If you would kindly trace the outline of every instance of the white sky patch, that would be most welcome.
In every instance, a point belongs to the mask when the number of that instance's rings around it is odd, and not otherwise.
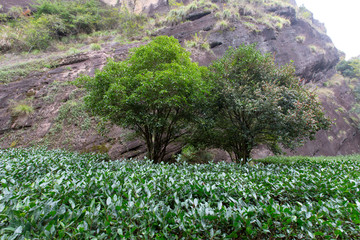
[[[345,53],[347,59],[358,56],[360,55],[360,0],[296,0],[298,6],[303,5],[314,14],[314,18],[324,23],[328,34],[337,48]]]

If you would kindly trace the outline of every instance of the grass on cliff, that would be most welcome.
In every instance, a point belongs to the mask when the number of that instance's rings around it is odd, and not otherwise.
[[[83,155],[59,150],[49,151],[42,149],[9,149],[0,151],[0,193],[0,234],[3,239],[172,239],[343,239],[356,239],[360,233],[360,156],[325,157],[311,158],[305,157],[279,158],[273,157],[262,160],[252,166],[225,163],[197,165],[181,164],[162,164],[156,165],[149,161],[108,161],[105,155]]]
[[[216,4],[209,0],[192,0],[186,5],[174,1],[170,1],[171,10],[167,15],[163,23],[174,25],[186,21],[188,15],[194,12],[201,11],[210,11],[214,13],[220,24],[221,21],[227,21],[231,23],[238,21],[241,21],[249,30],[257,32],[260,31],[258,27],[267,27],[276,30],[280,30],[284,27],[290,25],[290,19],[276,14],[276,9],[285,8],[292,8],[296,12],[296,16],[312,25],[312,27],[321,32],[325,32],[325,29],[313,20],[313,14],[302,5],[300,7],[292,5],[289,0],[226,0],[216,1]],[[233,29],[230,25],[227,29]]]
[[[144,36],[145,28],[149,29],[154,26],[148,24],[146,18],[142,15],[133,14],[125,8],[114,8],[106,6],[97,0],[76,0],[72,1],[52,0],[35,0],[33,6],[36,10],[28,16],[21,7],[15,7],[11,8],[7,15],[3,14],[0,20],[0,53],[4,53],[0,58],[0,85],[19,80],[33,72],[41,72],[49,70],[49,62],[56,61],[56,56],[63,56],[72,55],[84,51],[91,50],[96,51],[101,49],[101,43],[112,41],[128,42],[139,36]]]
[[[33,72],[41,72],[49,70],[52,66],[52,62],[56,63],[56,57],[51,55],[45,56],[41,59],[36,57],[38,56],[34,55],[29,58],[25,56],[19,57],[12,57],[11,61],[10,58],[0,59],[0,85],[5,84],[19,80]]]
[[[141,34],[146,20],[144,16],[131,13],[125,8],[113,8],[106,6],[97,0],[75,0],[71,1],[51,0],[36,0],[32,6],[36,11],[28,13],[21,8],[13,8],[9,13],[9,20],[2,23],[0,21],[0,52],[20,52],[24,51],[29,52],[36,49],[40,50],[44,50],[55,45],[54,42],[73,36],[77,36],[81,37],[82,34],[90,34],[97,31],[116,30],[123,36],[130,37]]]

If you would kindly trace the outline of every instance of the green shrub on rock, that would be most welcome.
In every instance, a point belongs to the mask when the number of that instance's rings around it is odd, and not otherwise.
[[[32,6],[35,10],[33,16],[22,16],[20,12],[12,13],[16,17],[12,17],[12,20],[0,26],[0,52],[13,51],[30,51],[35,49],[44,50],[50,46],[52,40],[58,40],[68,36],[78,36],[82,34],[89,34],[101,30],[117,29],[124,37],[132,37],[140,33],[146,20],[142,15],[138,15],[131,13],[125,8],[113,8],[102,5],[98,0],[75,0],[71,1],[51,0],[36,0]]]

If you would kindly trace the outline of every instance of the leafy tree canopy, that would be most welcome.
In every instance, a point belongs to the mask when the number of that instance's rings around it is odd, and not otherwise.
[[[337,66],[336,68],[343,76],[352,78],[356,78],[356,77],[360,78],[360,59],[358,56],[357,58],[353,58],[347,61],[346,60],[342,60]]]
[[[230,48],[221,59],[213,63],[210,67],[211,72],[208,77],[216,84],[213,95],[217,95],[209,112],[206,123],[202,125],[195,141],[224,149],[236,160],[246,162],[250,157],[251,149],[260,144],[265,144],[275,153],[280,153],[279,142],[290,149],[302,143],[304,139],[313,139],[316,132],[329,127],[330,121],[324,115],[316,98],[315,94],[300,86],[293,67],[289,65],[280,67],[275,64],[272,55],[268,54],[263,55],[254,45],[243,45],[236,49]]]
[[[145,142],[148,150],[148,157],[156,162],[164,160],[168,144],[190,133],[206,99],[208,88],[202,78],[207,69],[199,66],[190,60],[190,54],[184,50],[174,37],[160,36],[148,44],[132,50],[128,60],[120,62],[109,61],[102,71],[98,71],[93,78],[89,77],[84,77],[87,83],[88,94],[85,99],[86,104],[95,114],[105,117],[118,125],[133,129]]]

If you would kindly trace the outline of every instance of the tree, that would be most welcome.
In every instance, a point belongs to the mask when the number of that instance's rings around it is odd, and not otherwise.
[[[190,61],[190,53],[185,51],[174,37],[159,36],[148,44],[132,50],[129,59],[121,62],[109,61],[102,71],[98,71],[93,78],[85,77],[88,94],[85,98],[86,105],[93,113],[106,118],[115,124],[133,129],[137,135],[145,141],[148,153],[148,157],[157,163],[163,160],[166,153],[166,149],[169,144],[191,133],[195,122],[200,113],[201,107],[206,100],[207,86],[203,80],[203,74],[208,70]]]
[[[336,67],[337,70],[340,71],[343,76],[353,78],[360,78],[360,59],[358,56],[347,61],[345,60],[340,61],[340,62]]]
[[[350,65],[353,69],[354,77],[360,78],[360,59],[358,56],[357,58],[353,58],[349,61],[350,63]]]
[[[337,71],[341,72],[342,75],[346,77],[351,77],[351,78],[355,77],[354,70],[355,69],[351,66],[349,61],[343,60],[341,61],[340,61],[338,65],[336,67]]]
[[[299,80],[295,75],[295,69],[289,65],[280,67],[275,64],[272,55],[268,54],[263,55],[254,45],[243,45],[236,49],[230,48],[221,59],[213,63],[210,67],[210,73],[208,77],[215,82],[213,106],[208,108],[207,117],[196,136],[195,141],[226,150],[236,161],[246,163],[250,157],[251,150],[259,144],[265,144],[275,153],[280,153],[279,142],[284,146],[292,149],[300,144],[306,139],[313,139],[316,132],[329,127],[330,122],[324,115],[314,93],[299,85]]]

